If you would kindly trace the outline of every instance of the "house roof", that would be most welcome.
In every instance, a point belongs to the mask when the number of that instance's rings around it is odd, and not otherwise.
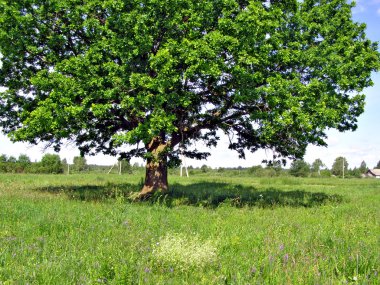
[[[367,171],[370,172],[374,175],[376,176],[380,176],[380,169],[371,169]]]

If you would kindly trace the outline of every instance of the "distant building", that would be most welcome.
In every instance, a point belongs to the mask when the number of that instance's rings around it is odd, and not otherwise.
[[[370,169],[366,172],[365,176],[366,174],[366,177],[370,177],[379,178],[380,180],[380,169]]]

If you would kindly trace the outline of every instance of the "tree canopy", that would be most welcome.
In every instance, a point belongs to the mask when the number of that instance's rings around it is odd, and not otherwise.
[[[298,177],[308,177],[310,174],[310,165],[306,162],[303,160],[294,160],[291,165],[289,172],[292,175]]]
[[[167,188],[166,169],[168,164],[178,164],[180,155],[201,159],[209,155],[190,147],[193,140],[204,140],[207,146],[215,146],[219,139],[217,129],[222,131],[230,137],[229,149],[236,150],[242,158],[245,151],[255,151],[262,148],[272,149],[280,156],[294,159],[302,157],[308,144],[325,145],[326,129],[333,128],[343,131],[356,129],[358,117],[364,110],[363,89],[372,84],[370,73],[379,68],[379,55],[376,44],[365,37],[365,24],[355,23],[352,19],[352,4],[344,0],[287,0],[283,1],[245,0],[130,0],[54,0],[24,1],[3,0],[0,4],[0,52],[3,56],[0,77],[0,86],[7,87],[0,95],[0,126],[12,140],[34,143],[46,142],[57,150],[67,141],[75,142],[83,155],[101,152],[126,158],[139,155],[147,160],[146,190]]]
[[[319,176],[320,175],[320,171],[322,167],[325,167],[325,165],[322,161],[322,160],[318,158],[319,159],[314,159],[316,160],[312,163],[311,167],[311,171],[313,172],[317,172]]]
[[[359,168],[360,174],[363,174],[367,172],[368,168],[366,162],[363,160],[361,163]]]
[[[344,177],[344,174],[348,172],[348,163],[346,158],[340,156],[335,159],[331,170],[332,174],[340,177]]]

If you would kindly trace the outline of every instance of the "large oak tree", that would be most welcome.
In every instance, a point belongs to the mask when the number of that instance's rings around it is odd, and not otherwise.
[[[167,168],[170,163],[178,163],[179,154],[194,158],[204,158],[208,155],[191,148],[191,141],[204,140],[208,146],[214,146],[218,140],[217,131],[221,130],[230,137],[230,148],[236,150],[242,158],[245,151],[255,151],[261,148],[270,148],[283,157],[301,158],[308,144],[325,145],[325,129],[354,130],[357,126],[357,117],[363,112],[364,102],[363,88],[371,85],[370,73],[379,68],[379,55],[376,44],[366,38],[364,25],[352,21],[352,4],[342,0],[207,0],[1,0],[0,5],[0,52],[3,56],[0,77],[0,85],[7,88],[0,96],[0,125],[12,140],[34,143],[46,142],[58,150],[67,141],[75,142],[83,154],[105,153],[126,158],[137,156],[145,158],[147,162],[145,185],[141,194],[146,194],[158,189],[167,190]]]

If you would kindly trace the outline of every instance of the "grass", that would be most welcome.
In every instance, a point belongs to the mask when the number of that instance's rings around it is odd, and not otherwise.
[[[131,202],[129,197],[141,187],[141,176],[95,175],[12,175],[0,174],[0,284],[227,284],[379,284],[380,250],[379,240],[380,234],[380,181],[361,179],[343,180],[339,179],[263,178],[233,177],[212,175],[187,178],[170,176],[171,190],[167,195],[156,195],[150,202]]]

